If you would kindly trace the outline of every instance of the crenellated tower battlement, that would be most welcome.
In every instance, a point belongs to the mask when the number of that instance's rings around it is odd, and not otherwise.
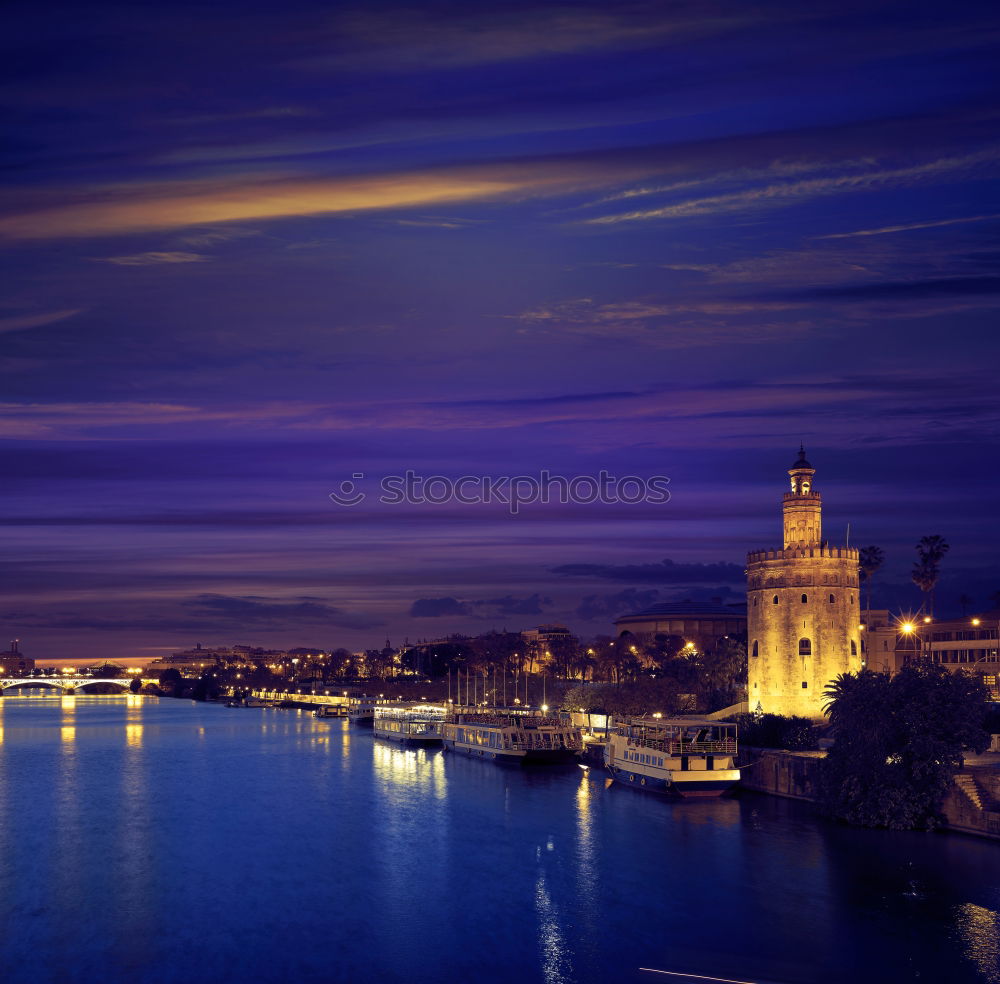
[[[783,548],[753,551],[747,554],[748,620],[748,699],[752,710],[822,719],[825,687],[840,673],[858,670],[861,665],[859,590],[859,554],[857,548],[831,546],[822,540],[821,495],[813,489],[814,470],[800,447],[800,455],[789,471],[791,490],[782,496]]]
[[[855,561],[859,561],[859,552],[857,548],[820,546],[816,547],[790,548],[753,551],[748,553],[747,557],[748,563],[753,563],[772,560],[787,560],[811,557],[841,558]]]

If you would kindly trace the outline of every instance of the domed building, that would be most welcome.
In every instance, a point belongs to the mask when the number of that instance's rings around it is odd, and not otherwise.
[[[753,551],[747,557],[748,598],[747,621],[748,643],[748,698],[750,710],[823,719],[824,692],[829,682],[841,673],[858,671],[862,664],[858,549],[830,546],[822,537],[821,496],[813,487],[814,470],[802,449],[789,471],[791,490],[783,495],[783,546],[779,549]]]
[[[658,604],[639,612],[616,618],[614,622],[619,638],[634,638],[643,643],[652,643],[658,635],[681,637],[699,651],[705,651],[725,636],[742,636],[747,630],[746,606],[742,603],[724,604],[719,598],[709,602],[684,601]]]

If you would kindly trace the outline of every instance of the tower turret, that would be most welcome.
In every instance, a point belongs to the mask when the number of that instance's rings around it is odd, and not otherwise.
[[[819,720],[823,715],[823,691],[839,673],[856,671],[862,665],[858,596],[858,550],[827,545],[821,538],[821,496],[813,490],[814,470],[800,446],[799,456],[790,469],[791,490],[783,495],[784,548],[755,551],[748,554],[748,646],[749,652],[748,697],[751,710],[788,714],[800,714]]]
[[[822,503],[820,494],[813,491],[813,477],[816,471],[805,458],[804,447],[800,446],[799,457],[788,471],[791,481],[791,491],[785,494],[783,500],[784,548],[801,548],[820,545],[822,541],[821,514]]]

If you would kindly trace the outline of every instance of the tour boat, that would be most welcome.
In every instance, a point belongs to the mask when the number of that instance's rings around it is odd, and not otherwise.
[[[315,717],[320,718],[342,718],[347,716],[346,710],[344,704],[323,704],[318,707],[315,712]]]
[[[373,728],[376,737],[399,742],[405,745],[424,746],[440,745],[441,741],[441,726],[445,713],[445,708],[436,705],[421,704],[407,705],[377,706],[374,710]]]
[[[349,699],[347,706],[347,715],[352,724],[369,726],[373,725],[377,698],[357,697]]]
[[[581,729],[547,716],[509,709],[479,710],[457,709],[444,721],[442,738],[445,750],[456,752],[501,763],[525,764],[574,762],[583,747]]]
[[[719,722],[705,718],[660,719],[655,717],[634,719],[617,727],[608,738],[603,763],[613,779],[626,785],[650,791],[677,794],[684,797],[705,797],[721,795],[740,781],[740,770],[734,765],[737,749],[737,725],[731,722]]]

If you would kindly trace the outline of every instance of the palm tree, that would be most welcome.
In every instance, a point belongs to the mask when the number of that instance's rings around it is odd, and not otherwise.
[[[884,553],[879,546],[871,545],[860,549],[859,554],[859,571],[862,582],[867,588],[866,622],[870,622],[873,577],[884,563]]]
[[[921,538],[916,547],[918,559],[914,566],[911,576],[914,583],[924,594],[927,613],[933,617],[934,605],[934,590],[940,575],[940,562],[951,547],[941,535],[929,535]]]

